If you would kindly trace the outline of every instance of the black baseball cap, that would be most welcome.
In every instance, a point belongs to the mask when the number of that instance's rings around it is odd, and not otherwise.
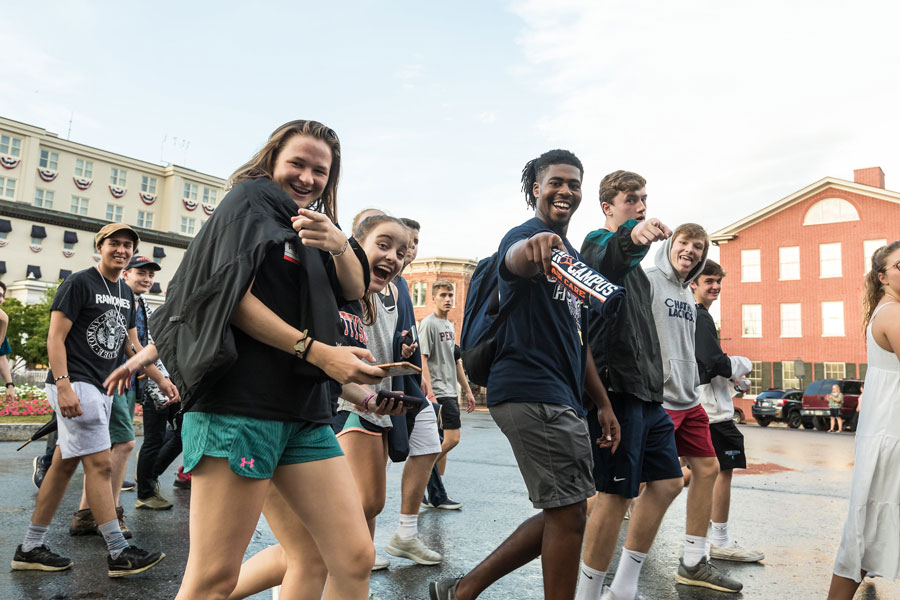
[[[157,271],[161,270],[161,266],[150,258],[146,256],[138,255],[134,255],[130,261],[125,270],[128,270],[134,268],[148,268]]]

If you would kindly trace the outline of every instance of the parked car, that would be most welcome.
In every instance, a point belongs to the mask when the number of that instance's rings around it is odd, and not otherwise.
[[[828,405],[827,395],[831,393],[834,384],[838,384],[843,396],[842,415],[845,430],[855,431],[855,411],[858,401],[863,381],[858,379],[827,379],[813,382],[805,389],[802,400],[801,416],[804,427],[823,431],[828,429],[830,424],[830,411]]]
[[[803,391],[796,389],[783,390],[773,388],[759,394],[753,402],[752,413],[754,418],[760,426],[766,427],[773,422],[784,422],[791,428],[797,429],[802,425],[801,406]]]

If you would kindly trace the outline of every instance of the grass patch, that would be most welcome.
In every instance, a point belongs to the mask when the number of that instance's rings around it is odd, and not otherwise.
[[[0,416],[0,424],[21,423],[45,423],[50,421],[52,414],[46,415],[16,416]]]

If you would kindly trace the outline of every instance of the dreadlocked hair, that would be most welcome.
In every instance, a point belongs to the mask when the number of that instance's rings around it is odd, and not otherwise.
[[[579,171],[580,175],[583,176],[584,170],[583,165],[576,155],[567,150],[559,149],[553,149],[526,163],[521,175],[522,191],[525,193],[527,206],[532,209],[536,208],[537,200],[533,193],[534,183],[540,179],[549,166],[557,164],[564,164],[576,167]]]
[[[876,307],[885,294],[884,287],[879,278],[880,274],[885,272],[891,265],[886,265],[888,256],[894,252],[900,249],[900,240],[899,240],[878,249],[873,253],[871,260],[871,267],[865,278],[865,286],[863,304],[863,330],[866,330],[874,312]]]
[[[359,243],[363,245],[368,235],[378,226],[385,223],[396,223],[406,230],[406,226],[403,221],[397,218],[383,214],[375,214],[360,221],[354,231],[354,236]],[[377,305],[374,298],[374,292],[369,292],[367,289],[365,295],[360,300],[363,310],[363,323],[368,326],[372,326],[375,322],[377,318]]]

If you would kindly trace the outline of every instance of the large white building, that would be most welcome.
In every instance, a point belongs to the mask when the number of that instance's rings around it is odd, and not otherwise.
[[[44,129],[0,117],[0,278],[8,287],[8,296],[27,302],[37,301],[47,288],[74,272],[94,265],[100,259],[93,247],[93,235],[108,222],[122,222],[134,227],[141,239],[137,254],[151,256],[162,265],[150,302],[159,302],[189,243],[225,194],[226,180],[174,165],[161,166],[63,139]]]

